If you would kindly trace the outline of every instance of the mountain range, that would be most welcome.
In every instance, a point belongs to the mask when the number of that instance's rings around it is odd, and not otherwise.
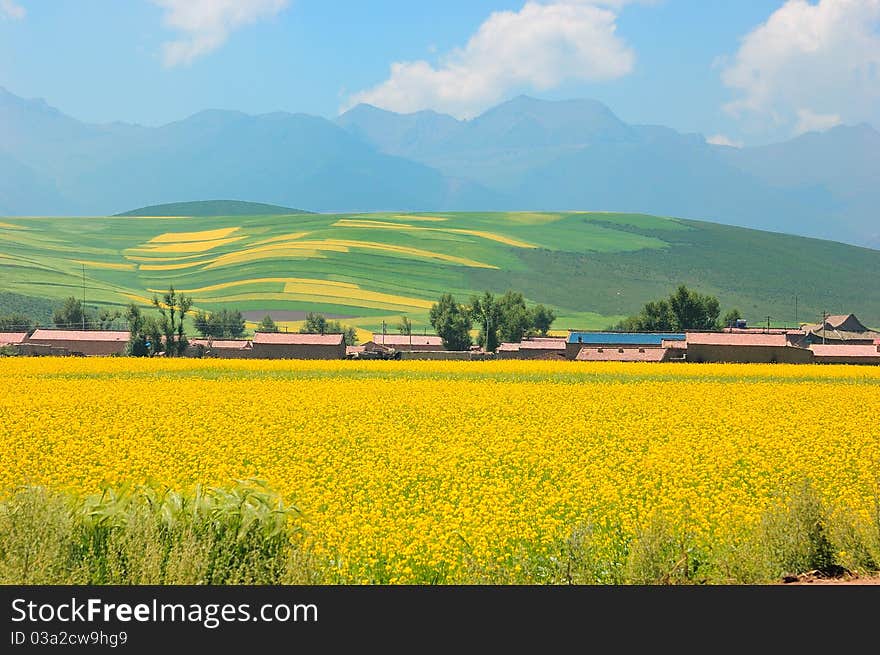
[[[708,144],[702,135],[681,133],[666,127],[626,124],[604,105],[594,100],[543,101],[521,95],[466,121],[430,111],[400,114],[360,104],[332,121],[317,116],[280,112],[253,116],[233,111],[208,110],[158,128],[118,123],[94,125],[78,121],[39,100],[26,100],[0,88],[0,215],[107,215],[144,205],[214,198],[250,200],[322,211],[598,210],[653,213],[829,239],[880,249],[880,132],[869,125],[841,126],[768,146],[739,148]]]

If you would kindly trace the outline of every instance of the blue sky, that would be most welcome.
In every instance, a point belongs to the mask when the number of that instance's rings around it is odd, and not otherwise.
[[[880,123],[880,0],[543,0],[539,2],[484,0],[375,0],[366,2],[315,0],[0,0],[0,85],[21,96],[43,98],[66,113],[89,122],[123,121],[155,125],[177,120],[208,107],[259,113],[281,110],[335,117],[342,108],[361,100],[400,111],[430,108],[467,118],[519,92],[545,98],[591,97],[604,102],[627,122],[661,124],[733,144],[756,144],[785,139],[804,131],[857,122]]]

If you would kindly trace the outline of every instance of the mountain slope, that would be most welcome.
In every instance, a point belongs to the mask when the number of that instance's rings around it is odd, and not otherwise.
[[[752,323],[815,320],[823,310],[834,313],[856,312],[865,323],[880,327],[880,287],[869,282],[880,277],[880,251],[829,242],[716,224],[635,214],[562,212],[385,214],[315,214],[240,216],[61,218],[4,218],[0,223],[0,291],[58,300],[82,292],[84,271],[88,304],[121,305],[133,301],[148,305],[151,295],[171,285],[194,297],[197,307],[209,310],[229,307],[264,315],[268,311],[306,312],[319,311],[344,317],[346,322],[369,330],[395,324],[406,313],[420,330],[427,329],[428,308],[443,292],[451,292],[461,301],[485,289],[501,294],[508,289],[522,290],[530,302],[554,306],[560,318],[555,327],[606,327],[683,283],[718,296],[725,310],[737,306]]]
[[[725,149],[723,153],[727,160],[742,170],[778,188],[804,193],[814,189],[822,189],[837,200],[837,205],[832,213],[834,226],[844,224],[849,231],[865,235],[867,245],[880,247],[880,216],[877,209],[880,204],[880,132],[865,123],[857,126],[838,126],[822,133],[808,133],[786,142],[748,149]]]
[[[426,116],[396,114],[361,105],[340,117],[337,123],[384,152],[400,153],[449,175],[452,171],[500,193],[517,209],[598,209],[654,212],[878,246],[877,197],[880,187],[878,133],[870,127],[837,128],[824,134],[810,134],[782,144],[740,150],[709,145],[702,136],[685,134],[659,126],[627,125],[602,104],[591,100],[546,101],[520,96],[466,122],[436,115],[430,117],[432,125],[446,124],[443,130],[435,129],[436,138],[419,138],[412,125],[426,123]]]
[[[224,200],[213,200],[211,201],[198,201],[163,204],[150,206],[116,214],[116,216],[184,216],[193,217],[216,216],[276,215],[307,214],[312,213],[304,210],[262,203]]]
[[[297,204],[321,209],[354,210],[393,208],[405,210],[428,206],[451,209],[492,204],[499,196],[457,176],[445,176],[423,164],[381,153],[324,118],[282,112],[257,116],[228,111],[209,110],[156,129],[118,124],[98,126],[80,123],[39,101],[24,100],[4,91],[0,95],[0,152],[7,156],[0,160],[0,178],[33,172],[42,188],[56,189],[57,203],[36,192],[15,195],[0,188],[0,206],[6,214],[72,213],[87,214],[119,212],[133,206],[159,204],[185,198],[224,197],[243,200],[255,198],[278,205]]]

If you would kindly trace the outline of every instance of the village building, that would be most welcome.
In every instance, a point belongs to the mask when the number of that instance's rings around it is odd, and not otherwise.
[[[61,354],[65,351],[71,355],[100,356],[124,355],[131,335],[128,331],[92,330],[62,330],[38,329],[27,339],[26,344],[37,346],[43,346],[58,350],[58,353],[47,352],[44,354]]]
[[[818,344],[826,344],[871,345],[880,338],[880,333],[869,329],[853,314],[827,316],[823,323],[804,325],[803,329],[807,336],[809,343]]]
[[[187,356],[212,358],[235,359],[253,358],[253,346],[251,340],[226,340],[204,339],[190,339],[187,352]]]
[[[566,355],[566,339],[553,337],[535,337],[526,339],[518,343],[508,342],[500,344],[496,350],[496,356],[500,359],[564,359]]]
[[[684,361],[684,348],[630,347],[621,348],[609,347],[583,347],[576,357],[576,361],[649,362]]]
[[[0,332],[0,347],[15,346],[22,344],[26,341],[28,334],[27,332],[8,332],[6,333]]]
[[[436,335],[418,335],[414,334],[410,335],[373,333],[371,340],[365,344],[369,350],[373,346],[378,346],[393,349],[399,351],[440,351],[444,350],[443,342],[441,337]]]
[[[764,363],[811,363],[813,359],[812,351],[799,345],[801,341],[801,335],[782,332],[773,334],[761,333],[696,332],[688,332],[686,338],[686,358],[687,362]]]
[[[346,355],[346,346],[343,334],[313,334],[257,332],[252,339],[252,350],[254,358],[268,359],[344,359]]]
[[[685,333],[656,333],[571,331],[566,342],[566,355],[568,359],[575,359],[583,347],[599,348],[661,348],[664,340],[671,341],[685,341]]]
[[[839,364],[880,365],[880,338],[875,343],[870,345],[812,344],[810,348],[814,355],[814,363]]]

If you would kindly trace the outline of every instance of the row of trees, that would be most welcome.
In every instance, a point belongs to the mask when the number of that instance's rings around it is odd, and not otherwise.
[[[648,302],[639,314],[628,318],[615,325],[614,329],[629,331],[664,332],[690,330],[713,330],[734,325],[741,315],[738,309],[731,309],[719,321],[720,309],[720,302],[715,296],[701,294],[681,284],[668,298]]]
[[[451,294],[445,293],[430,309],[430,322],[448,350],[467,350],[471,344],[470,330],[475,326],[479,329],[477,343],[485,350],[494,352],[501,342],[518,342],[528,336],[546,336],[556,317],[554,311],[541,304],[528,308],[521,292],[508,291],[498,298],[487,290],[482,295],[472,296],[468,304],[459,304]]]

